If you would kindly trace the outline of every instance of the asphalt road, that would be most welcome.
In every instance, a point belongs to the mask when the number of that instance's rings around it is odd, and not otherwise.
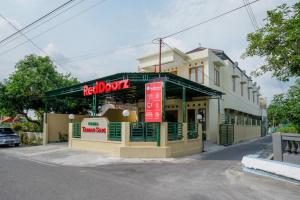
[[[267,137],[262,138],[259,140],[253,141],[246,144],[239,144],[231,146],[228,147],[221,151],[209,153],[210,154],[206,154],[201,158],[204,160],[238,160],[238,161],[242,160],[243,156],[251,154],[254,154],[270,146],[272,142],[272,138],[269,136]]]
[[[276,199],[280,200],[287,199],[298,199],[300,194],[300,187],[292,184],[250,174],[242,172],[239,158],[246,153],[252,153],[262,150],[267,142],[264,140],[254,142],[240,146],[240,145],[217,152],[208,154],[202,158],[204,160],[195,160],[184,163],[158,163],[136,164],[125,164],[105,165],[91,168],[61,166],[44,163],[35,162],[14,157],[0,151],[0,200],[6,200],[95,200],[128,200],[172,199],[209,200],[226,199],[230,200],[257,199]]]

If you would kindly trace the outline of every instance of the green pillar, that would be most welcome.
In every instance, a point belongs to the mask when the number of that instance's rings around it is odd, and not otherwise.
[[[186,88],[184,87],[182,87],[182,122],[185,123],[186,121]]]
[[[92,116],[95,117],[96,117],[97,111],[97,97],[94,93],[93,97],[92,108]]]
[[[166,93],[165,86],[165,82],[163,82],[162,85],[162,95],[163,99],[162,104],[162,113],[163,111],[162,116],[162,121],[165,122],[166,120],[166,111],[165,107],[166,103]]]

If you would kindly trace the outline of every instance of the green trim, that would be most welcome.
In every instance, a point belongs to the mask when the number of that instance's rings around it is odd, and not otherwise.
[[[121,131],[122,127],[121,126],[121,122],[109,122],[109,129],[108,136],[108,140],[113,141],[121,141]]]
[[[130,141],[137,142],[157,142],[160,134],[160,123],[152,122],[131,122],[130,125]],[[160,139],[159,140],[160,142]]]
[[[186,121],[187,116],[186,103],[186,91],[185,87],[182,87],[182,119],[184,124]]]
[[[198,123],[188,123],[188,135],[187,133],[188,139],[194,139],[198,138],[199,134],[198,133]]]
[[[168,122],[168,141],[181,140],[183,138],[182,129],[183,126],[182,123],[172,122]]]
[[[100,99],[100,97],[105,97],[109,95],[113,94],[119,98],[125,100],[131,97],[144,98],[144,84],[149,81],[153,79],[161,77],[165,79],[166,87],[168,90],[168,95],[172,96],[174,95],[178,96],[178,90],[183,87],[186,87],[188,96],[220,96],[225,93],[223,93],[193,81],[184,78],[173,74],[163,72],[165,73],[119,73],[101,78],[62,88],[46,92],[46,97],[67,96],[75,96],[83,98],[83,86],[86,85],[93,86],[96,81],[101,81],[110,82],[120,80],[129,79],[132,87],[127,89],[118,91],[114,93],[109,93],[98,95]]]
[[[92,116],[95,117],[96,117],[97,113],[97,97],[94,93],[93,97],[92,108]]]
[[[81,122],[74,122],[73,125],[73,138],[81,138]]]

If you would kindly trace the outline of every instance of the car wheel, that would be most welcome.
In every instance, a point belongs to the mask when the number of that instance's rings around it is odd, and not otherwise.
[[[17,143],[16,142],[15,146],[19,146],[21,144]]]

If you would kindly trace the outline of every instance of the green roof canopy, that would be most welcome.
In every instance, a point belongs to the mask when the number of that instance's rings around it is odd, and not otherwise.
[[[165,82],[166,94],[167,98],[182,98],[182,88],[186,88],[186,95],[187,99],[193,97],[209,96],[210,97],[219,97],[225,93],[215,90],[203,85],[170,73],[119,73],[101,78],[100,78],[78,84],[46,92],[46,98],[57,97],[67,97],[88,98],[92,98],[92,96],[84,97],[83,94],[83,86],[86,85],[90,86],[94,86],[97,81],[103,81],[107,83],[122,80],[129,79],[130,83],[130,88],[107,93],[98,94],[96,98],[100,100],[104,100],[107,98],[111,98],[117,101],[120,101],[124,103],[133,103],[139,100],[144,99],[144,93],[145,83],[152,82],[156,80],[161,80]]]

